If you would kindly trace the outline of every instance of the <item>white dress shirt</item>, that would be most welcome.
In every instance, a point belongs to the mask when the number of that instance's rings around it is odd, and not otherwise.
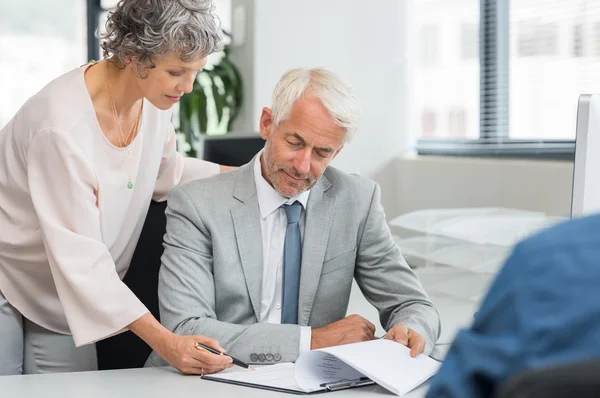
[[[302,212],[299,222],[302,240],[303,240],[306,208],[310,190],[303,192],[299,195],[289,199],[282,196],[263,178],[261,168],[262,150],[256,158],[254,166],[254,176],[261,217],[261,226],[263,249],[263,274],[260,317],[259,322],[281,324],[282,300],[283,261],[285,235],[287,226],[287,218],[285,210],[280,207],[284,204],[292,204],[295,200],[302,204]],[[299,354],[309,351],[311,342],[311,327],[301,327]]]

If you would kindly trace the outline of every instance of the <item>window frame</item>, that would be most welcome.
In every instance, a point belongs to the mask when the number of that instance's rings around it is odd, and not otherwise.
[[[99,27],[100,15],[108,10],[104,9],[101,4],[101,0],[86,0],[87,18],[87,46],[88,60],[100,60],[100,55],[99,40],[96,36]]]
[[[475,139],[441,138],[418,138],[416,144],[416,152],[420,155],[519,158],[573,160],[575,155],[575,140],[537,139],[509,139],[509,20],[510,0],[480,0],[479,56],[480,60],[480,99],[486,98],[486,102],[480,100],[480,137]]]
[[[100,27],[100,18],[104,12],[105,14],[113,9],[111,8],[102,7],[102,0],[86,0],[87,10],[87,51],[89,60],[100,60],[101,57],[100,42],[96,35]]]

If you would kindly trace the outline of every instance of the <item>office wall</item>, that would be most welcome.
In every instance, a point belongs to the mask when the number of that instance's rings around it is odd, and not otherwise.
[[[501,206],[540,211],[555,215],[569,215],[573,163],[563,162],[407,156],[415,136],[408,117],[412,107],[409,95],[411,80],[406,54],[410,51],[407,30],[411,28],[407,16],[411,2],[382,0],[373,0],[368,3],[339,0],[232,0],[233,7],[243,5],[246,9],[245,44],[234,49],[233,56],[237,56],[247,87],[246,103],[238,124],[245,131],[257,131],[261,107],[270,105],[272,91],[279,77],[288,69],[301,66],[325,66],[345,76],[356,88],[363,107],[362,121],[356,137],[334,161],[334,165],[348,172],[357,172],[374,179],[381,184],[383,204],[389,219],[410,211],[429,208],[484,206]]]
[[[397,159],[397,189],[398,205],[396,209],[398,215],[417,210],[435,208],[498,206],[543,212],[549,215],[569,216],[571,199],[573,163],[566,161],[554,161],[498,159],[463,158],[455,157],[404,156]]]
[[[247,130],[257,130],[260,110],[271,103],[271,93],[279,77],[289,68],[323,66],[342,74],[355,86],[363,106],[362,120],[358,134],[335,161],[334,165],[348,172],[358,172],[379,182],[382,188],[382,200],[389,220],[410,211],[431,208],[483,206],[500,206],[539,211],[554,215],[569,215],[572,169],[572,163],[539,162],[516,160],[422,157],[407,156],[415,136],[415,128],[408,123],[413,105],[410,99],[411,80],[409,62],[415,61],[406,57],[411,45],[406,32],[410,29],[409,1],[373,0],[366,2],[342,0],[232,0],[249,8],[247,15],[252,17],[246,26],[247,39],[245,44],[234,50],[239,52],[247,87],[246,105],[240,120]],[[380,328],[376,312],[365,300],[355,285],[347,313],[361,313]]]
[[[348,172],[357,172],[381,182],[384,205],[387,210],[396,213],[395,164],[397,157],[407,149],[410,141],[406,122],[408,81],[405,59],[407,22],[405,18],[406,1],[370,0],[368,4],[364,2],[341,0],[261,0],[254,2],[253,40],[254,52],[253,68],[254,86],[251,101],[255,117],[253,123],[257,127],[262,106],[270,106],[272,90],[280,76],[289,68],[324,66],[342,75],[355,86],[363,108],[362,119],[359,131],[354,139],[334,161],[334,165]]]

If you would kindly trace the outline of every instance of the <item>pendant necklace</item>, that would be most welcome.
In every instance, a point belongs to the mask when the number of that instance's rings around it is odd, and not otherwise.
[[[126,149],[126,166],[128,177],[127,188],[131,190],[134,185],[131,177],[130,162],[131,156],[135,146],[135,138],[139,128],[141,119],[143,104],[143,100],[134,123],[126,138],[122,128],[114,99],[112,95],[112,87],[109,75],[108,60],[106,60],[106,76],[108,88],[109,100],[113,116],[119,135],[119,146]]]

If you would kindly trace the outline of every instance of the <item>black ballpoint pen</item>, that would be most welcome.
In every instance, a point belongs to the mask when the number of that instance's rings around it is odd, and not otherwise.
[[[196,348],[201,349],[203,349],[214,354],[219,355],[226,355],[232,358],[232,363],[235,365],[251,370],[256,370],[255,368],[236,358],[229,355],[223,353],[211,347],[205,345],[201,343],[196,343]]]

